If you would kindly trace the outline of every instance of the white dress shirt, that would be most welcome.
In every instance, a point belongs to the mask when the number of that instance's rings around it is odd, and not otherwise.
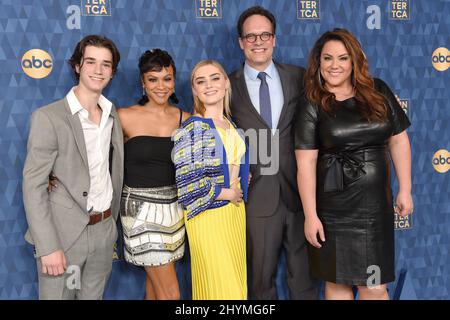
[[[102,110],[102,114],[99,126],[90,120],[88,111],[82,107],[74,92],[75,87],[70,90],[66,97],[73,115],[78,113],[83,131],[87,154],[89,168],[90,182],[90,187],[87,199],[87,212],[96,211],[100,212],[107,210],[111,206],[113,194],[113,190],[111,178],[109,170],[109,157],[113,120],[110,116],[112,107],[112,103],[101,94],[98,104]]]

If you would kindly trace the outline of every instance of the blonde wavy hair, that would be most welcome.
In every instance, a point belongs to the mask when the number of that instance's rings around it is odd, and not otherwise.
[[[204,66],[209,65],[215,66],[220,72],[224,77],[225,79],[229,81],[227,74],[224,69],[220,63],[214,60],[207,60],[203,60],[197,63],[194,67],[191,73],[191,88],[195,87],[194,86],[194,76],[198,69]],[[229,86],[225,92],[225,96],[223,100],[223,113],[226,117],[231,118],[231,112],[230,107],[232,90],[231,89],[231,82]],[[197,113],[203,116],[206,109],[204,105],[192,90],[193,95],[194,105],[193,104],[194,113]]]

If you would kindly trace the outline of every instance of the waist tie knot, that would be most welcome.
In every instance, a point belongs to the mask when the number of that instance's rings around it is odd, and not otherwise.
[[[324,158],[326,162],[326,171],[324,183],[324,192],[343,191],[347,185],[357,180],[366,173],[364,169],[364,161],[361,161],[354,156],[351,152],[340,152],[336,153],[325,154]]]

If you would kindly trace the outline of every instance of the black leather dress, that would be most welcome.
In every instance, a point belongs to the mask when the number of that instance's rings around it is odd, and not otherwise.
[[[353,98],[339,102],[334,117],[327,114],[316,106],[304,101],[299,106],[296,120],[295,135],[296,149],[318,149],[316,201],[317,199],[317,213],[324,227],[326,240],[320,249],[310,246],[309,253],[311,272],[319,279],[340,284],[355,285],[366,285],[373,280],[374,270],[379,270],[379,280],[381,284],[395,280],[394,259],[394,217],[390,170],[390,157],[387,146],[389,138],[405,130],[411,124],[388,87],[382,80],[375,79],[375,88],[386,97],[389,110],[387,120],[383,122],[368,122],[359,114],[357,101]]]

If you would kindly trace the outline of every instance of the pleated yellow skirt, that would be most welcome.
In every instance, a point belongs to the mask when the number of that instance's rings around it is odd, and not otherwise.
[[[190,220],[184,219],[189,242],[191,261],[193,300],[240,300],[247,299],[246,247],[245,207],[243,201],[237,206],[231,203],[219,208],[204,211]]]

